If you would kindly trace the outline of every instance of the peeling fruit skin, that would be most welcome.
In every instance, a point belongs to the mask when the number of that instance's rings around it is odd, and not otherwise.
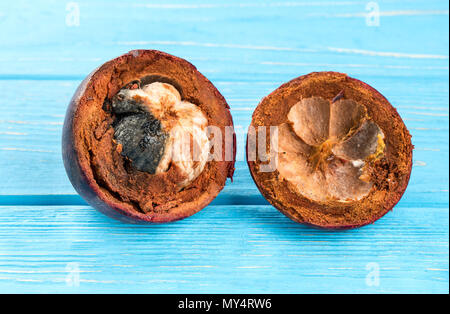
[[[288,182],[284,180],[280,180],[278,171],[271,173],[265,173],[259,172],[259,161],[248,160],[249,152],[249,139],[247,139],[247,161],[252,177],[261,193],[271,204],[288,217],[297,222],[314,227],[333,230],[357,228],[374,222],[383,216],[395,206],[401,198],[407,187],[412,169],[412,149],[411,136],[395,108],[390,104],[386,98],[373,88],[365,83],[349,77],[345,74],[336,72],[315,72],[297,78],[281,86],[263,99],[254,111],[251,126],[257,129],[258,126],[279,125],[287,122],[287,116],[291,107],[303,98],[322,97],[333,102],[348,98],[364,105],[368,111],[369,116],[380,126],[385,136],[386,145],[385,150],[386,156],[375,162],[373,171],[376,178],[375,186],[368,195],[359,201],[351,201],[342,205],[332,201],[326,202],[313,201],[301,195],[294,193]],[[375,152],[374,157],[379,153]]]
[[[233,177],[236,148],[234,138],[228,144],[223,139],[223,145],[232,145],[233,151],[233,160],[216,162],[209,164],[208,172],[196,183],[201,189],[202,193],[182,202],[175,198],[176,202],[167,202],[168,211],[164,208],[157,212],[144,213],[133,210],[131,205],[122,200],[118,200],[112,194],[99,184],[89,162],[89,146],[91,141],[97,137],[97,129],[102,129],[98,122],[103,120],[97,117],[98,112],[106,113],[102,107],[106,96],[110,99],[126,84],[133,81],[134,77],[138,78],[152,75],[172,78],[186,88],[188,96],[206,104],[211,121],[222,127],[233,125],[229,108],[224,98],[212,84],[187,61],[157,50],[135,50],[110,61],[96,69],[86,77],[77,89],[67,109],[62,134],[62,156],[66,172],[74,188],[88,204],[109,217],[128,223],[162,223],[176,221],[195,214],[210,203],[224,187],[227,178]],[[205,183],[210,175],[211,177],[209,184]],[[120,144],[116,149],[120,155]]]

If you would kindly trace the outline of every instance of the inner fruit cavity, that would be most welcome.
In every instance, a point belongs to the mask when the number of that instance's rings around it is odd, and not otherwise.
[[[206,163],[209,152],[209,140],[207,134],[207,118],[199,107],[189,102],[182,100],[179,92],[175,87],[167,83],[156,82],[142,86],[137,82],[132,82],[118,92],[112,99],[111,108],[116,118],[113,125],[114,131],[114,138],[123,157],[130,162],[135,169],[156,175],[165,172],[172,166],[176,167],[181,174],[178,186],[182,188],[188,185],[201,173]]]
[[[341,93],[331,101],[318,97],[303,98],[290,109],[287,117],[289,121],[280,125],[278,131],[278,170],[281,177],[291,183],[295,190],[302,195],[314,201],[326,202],[332,200],[343,202],[359,200],[368,195],[373,185],[367,171],[373,162],[384,155],[384,134],[377,124],[371,120],[364,106],[350,99],[344,99]]]

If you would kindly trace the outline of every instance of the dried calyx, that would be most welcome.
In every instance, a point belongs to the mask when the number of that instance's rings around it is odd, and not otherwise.
[[[278,160],[278,169],[280,176],[289,182],[298,193],[314,201],[326,202],[332,200],[342,202],[360,200],[369,193],[373,185],[368,170],[372,162],[382,157],[384,153],[384,134],[377,124],[371,120],[364,106],[350,99],[344,99],[342,92],[331,101],[318,97],[313,97],[302,99],[291,108],[288,114],[288,122],[279,125]]]
[[[171,84],[158,82],[142,85],[140,81],[134,81],[123,88],[112,98],[111,109],[116,118],[113,125],[114,131],[114,136],[122,155],[137,170],[147,172],[151,174],[158,174],[167,171],[172,165],[180,171],[181,178],[178,184],[180,188],[185,187],[199,175],[205,166],[209,151],[209,140],[206,132],[207,118],[199,107],[189,102],[183,101],[177,89]]]

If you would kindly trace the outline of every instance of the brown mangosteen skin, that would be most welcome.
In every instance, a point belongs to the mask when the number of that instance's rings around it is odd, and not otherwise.
[[[86,77],[78,87],[71,100],[67,110],[63,127],[62,138],[62,156],[65,169],[70,181],[77,192],[89,205],[110,217],[127,223],[137,223],[139,220],[127,211],[119,207],[115,207],[105,202],[99,197],[98,186],[87,177],[78,160],[78,153],[75,148],[74,142],[73,123],[73,117],[77,109],[79,101],[89,83],[92,76],[98,69],[96,69]]]
[[[349,77],[345,73],[333,72],[315,72],[302,76],[296,78],[282,85],[267,96],[264,97],[253,114],[252,122],[250,126],[254,126],[253,121],[259,106],[269,97],[274,97],[277,93],[281,91],[285,92],[293,86],[299,85],[305,80],[314,79],[318,77],[328,76],[331,80],[340,80],[344,82],[350,82],[358,87],[362,91],[366,92],[372,96],[377,103],[384,104],[383,106],[396,121],[401,124],[403,133],[404,147],[403,153],[405,156],[403,161],[406,165],[406,170],[397,187],[388,196],[379,210],[374,214],[368,218],[357,222],[331,223],[323,222],[315,222],[310,219],[306,219],[293,208],[289,208],[281,201],[275,197],[273,192],[267,189],[261,182],[262,181],[258,173],[258,167],[255,161],[249,161],[249,139],[247,136],[246,149],[246,157],[251,176],[260,192],[269,203],[290,219],[304,225],[319,229],[331,230],[345,230],[357,228],[372,224],[392,210],[402,197],[408,185],[412,169],[412,155],[414,147],[411,142],[411,136],[397,111],[382,94],[372,87],[365,83],[356,79]],[[317,208],[326,208],[327,205],[317,203],[301,196],[301,206],[305,206],[312,209]],[[287,184],[282,187],[287,189]],[[277,178],[271,178],[271,180],[277,180]],[[275,171],[276,176],[279,171]]]
[[[109,217],[119,220],[126,223],[142,224],[153,223],[164,223],[179,220],[195,214],[209,204],[218,194],[224,187],[226,178],[232,178],[234,171],[234,167],[236,152],[236,145],[235,134],[233,134],[232,142],[227,144],[233,146],[233,160],[227,161],[217,162],[218,171],[222,173],[223,182],[211,193],[195,202],[194,206],[190,205],[179,204],[179,207],[186,210],[173,214],[169,213],[158,217],[158,215],[152,217],[143,213],[134,211],[121,205],[117,202],[103,196],[102,189],[93,177],[87,173],[88,169],[80,160],[81,151],[77,148],[75,136],[75,124],[76,116],[80,114],[79,109],[81,100],[87,98],[86,91],[90,87],[92,90],[93,79],[98,72],[108,64],[115,66],[125,59],[130,58],[152,57],[156,60],[161,59],[166,59],[172,62],[181,62],[198,80],[202,82],[217,101],[225,112],[222,123],[233,127],[232,117],[230,113],[228,104],[220,93],[207,78],[202,75],[194,66],[185,60],[157,50],[134,50],[102,65],[87,76],[82,82],[77,89],[71,100],[66,112],[62,135],[62,157],[66,172],[73,186],[77,192],[88,204]],[[106,86],[110,86],[110,82],[105,82]],[[107,94],[111,94],[110,90]]]

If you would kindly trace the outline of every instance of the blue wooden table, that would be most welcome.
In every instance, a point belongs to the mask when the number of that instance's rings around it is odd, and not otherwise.
[[[339,293],[449,292],[449,10],[447,1],[422,0],[342,1],[276,1],[136,0],[132,2],[99,0],[69,2],[48,0],[34,1],[0,1],[0,292],[71,293],[79,292],[200,293]],[[152,226],[127,225],[107,218],[90,207],[76,194],[66,176],[61,160],[60,137],[66,107],[79,82],[93,69],[108,60],[137,47],[162,50],[189,60],[212,81],[229,102],[238,134],[238,157],[234,183],[230,182],[212,204],[196,215],[176,223]],[[393,211],[372,225],[356,230],[341,232],[321,231],[296,224],[268,205],[257,190],[249,174],[243,155],[245,133],[253,110],[261,98],[286,81],[309,72],[322,70],[340,71],[367,82],[385,95],[398,110],[413,135],[414,165],[410,184],[403,198]]]

